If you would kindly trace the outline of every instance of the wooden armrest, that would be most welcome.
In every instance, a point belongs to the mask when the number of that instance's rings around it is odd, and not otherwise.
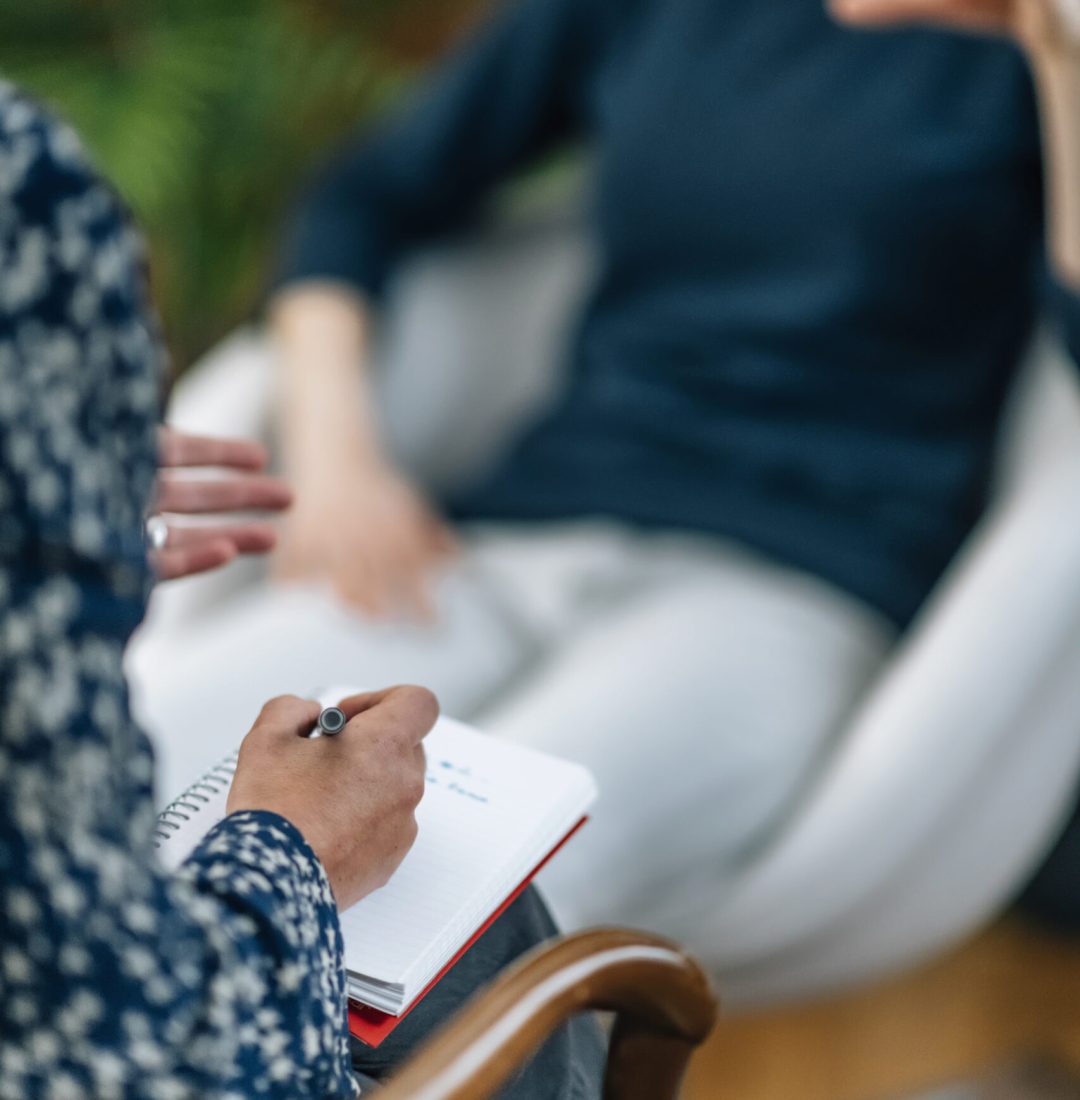
[[[603,928],[571,936],[531,952],[474,999],[456,1017],[433,1036],[380,1093],[380,1100],[480,1100],[491,1095],[542,1043],[561,1022],[582,1011],[599,1010],[615,1013],[603,1093],[605,1100],[674,1100],[692,1050],[706,1038],[716,1021],[717,1001],[706,976],[698,965],[670,941],[644,933]]]

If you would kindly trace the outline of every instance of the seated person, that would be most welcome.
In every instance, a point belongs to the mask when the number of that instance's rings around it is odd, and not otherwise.
[[[1080,43],[1063,0],[860,0],[723,3],[712,0],[507,0],[490,23],[447,62],[407,108],[337,155],[304,197],[292,221],[269,317],[280,369],[282,455],[298,495],[277,565],[283,579],[327,581],[367,619],[285,592],[255,592],[222,611],[210,637],[185,639],[183,655],[146,669],[150,710],[167,743],[281,681],[334,682],[347,666],[375,683],[409,677],[432,684],[446,708],[496,734],[583,761],[603,792],[591,827],[541,881],[567,925],[616,919],[669,933],[707,960],[716,946],[709,924],[738,870],[789,816],[851,713],[984,508],[1002,407],[1044,300],[1041,159],[1036,101],[1025,60],[1011,40],[922,29],[854,31],[833,19],[918,17],[1021,35],[1046,87],[1059,273],[1080,284],[1080,160],[1076,154]],[[438,513],[385,452],[366,367],[381,294],[409,251],[463,225],[496,184],[569,138],[591,142],[597,169],[590,213],[601,261],[564,392],[485,478]],[[1080,348],[1080,302],[1058,285],[1051,303]],[[401,608],[434,611],[426,630],[393,620]],[[237,672],[228,655],[252,652],[259,658]]]
[[[424,771],[422,742],[438,709],[429,691],[404,687],[348,699],[349,727],[332,743],[297,736],[319,711],[312,701],[282,696],[266,704],[244,742],[226,817],[174,877],[164,874],[152,850],[154,768],[149,744],[129,715],[122,663],[124,645],[142,614],[149,573],[142,529],[154,486],[162,357],[142,278],[139,245],[112,194],[89,171],[72,132],[52,122],[7,83],[0,86],[0,1097],[210,1100],[229,1097],[327,1100],[359,1094],[355,1070],[379,1078],[478,984],[554,929],[536,895],[524,896],[377,1053],[349,1047],[339,911],[386,881],[411,845]],[[602,1044],[592,1021],[581,1020],[553,1040],[506,1093],[521,1098],[599,1096]],[[236,525],[166,541],[153,555],[163,576],[180,576],[268,546],[271,536],[259,526]],[[254,469],[261,459],[249,446],[165,436],[160,450],[166,466],[211,462]],[[281,506],[289,495],[273,481],[225,481],[234,503]],[[215,490],[169,481],[158,498],[216,507]]]

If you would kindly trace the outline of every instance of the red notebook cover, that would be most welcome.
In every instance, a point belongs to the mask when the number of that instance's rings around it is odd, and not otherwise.
[[[349,1030],[353,1036],[373,1048],[377,1048],[434,987],[456,964],[523,892],[532,880],[588,820],[587,816],[581,819],[507,897],[420,994],[404,1011],[400,1016],[394,1016],[351,999],[348,1008]]]

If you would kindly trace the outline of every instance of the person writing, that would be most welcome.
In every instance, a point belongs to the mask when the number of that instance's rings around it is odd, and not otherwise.
[[[286,505],[289,490],[259,472],[265,457],[257,446],[158,432],[162,356],[142,277],[141,248],[115,197],[88,167],[74,135],[7,83],[0,83],[0,1098],[7,1100],[337,1098],[358,1095],[354,1065],[379,1075],[470,988],[552,929],[535,896],[476,947],[457,986],[376,1058],[349,1049],[339,911],[387,881],[412,844],[424,778],[423,739],[435,720],[438,704],[424,688],[401,687],[354,696],[341,703],[349,724],[336,738],[307,739],[319,710],[313,701],[283,695],[266,703],[243,743],[226,819],[207,835],[177,876],[166,875],[153,855],[153,761],[149,743],[129,715],[122,663],[125,643],[141,617],[152,563],[162,577],[185,576],[270,547],[273,532],[255,521],[164,533],[148,556],[143,525],[151,506],[200,514]],[[588,1026],[562,1037],[520,1086],[520,1096],[592,1096],[601,1042]],[[210,464],[231,472],[212,486],[186,476],[185,468]]]

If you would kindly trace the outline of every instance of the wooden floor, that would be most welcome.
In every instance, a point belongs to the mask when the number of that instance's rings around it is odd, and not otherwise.
[[[692,1065],[684,1095],[687,1100],[887,1100],[922,1087],[973,1074],[1013,1057],[1041,1051],[1056,1054],[1080,1071],[1080,941],[1062,941],[1034,931],[1014,921],[1002,922],[942,960],[868,990],[805,1007],[724,1020]]]

